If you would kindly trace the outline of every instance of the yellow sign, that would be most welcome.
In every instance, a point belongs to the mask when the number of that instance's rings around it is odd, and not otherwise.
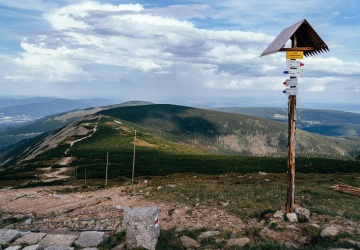
[[[286,51],[286,59],[303,59],[303,51]]]

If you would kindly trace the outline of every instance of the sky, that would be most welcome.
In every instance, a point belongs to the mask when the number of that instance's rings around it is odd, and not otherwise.
[[[360,107],[360,31],[360,0],[306,0],[298,1],[276,0],[224,0],[220,1],[200,0],[164,0],[160,1],[140,0],[107,0],[89,1],[67,0],[52,1],[48,0],[0,0],[0,78],[1,96],[46,96],[70,98],[113,98],[125,101],[140,100],[161,103],[186,104],[195,106],[204,103],[215,106],[287,106],[287,96],[281,92],[286,88],[282,84],[288,77],[282,73],[286,68],[285,52],[281,52],[263,57],[259,56],[282,30],[305,18],[328,46],[331,51],[302,59],[305,77],[299,78],[298,95],[298,107],[321,107],[347,104]]]

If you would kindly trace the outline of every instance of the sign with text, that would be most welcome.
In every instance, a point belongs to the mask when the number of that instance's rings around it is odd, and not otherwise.
[[[282,73],[289,75],[290,76],[298,77],[302,77],[304,76],[304,72],[303,69],[302,69],[291,68],[287,70]]]
[[[286,59],[303,59],[303,53],[304,55],[303,51],[286,51]]]
[[[284,90],[283,93],[289,96],[296,96],[298,93],[298,89],[296,88],[288,88]]]
[[[286,63],[286,67],[289,68],[298,68],[304,66],[304,63],[300,62],[302,61],[294,60],[287,60]]]
[[[298,78],[293,78],[289,79],[286,79],[286,80],[283,84],[288,87],[296,87],[298,84]]]

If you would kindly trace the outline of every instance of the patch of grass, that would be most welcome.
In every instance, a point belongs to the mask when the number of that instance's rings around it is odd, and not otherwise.
[[[63,180],[55,180],[53,181],[48,182],[38,181],[34,182],[30,182],[26,184],[13,187],[13,189],[30,188],[36,187],[53,186],[60,186],[65,184],[67,182]]]

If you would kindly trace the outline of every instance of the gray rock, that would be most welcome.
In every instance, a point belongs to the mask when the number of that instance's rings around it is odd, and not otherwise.
[[[356,246],[360,248],[360,242],[349,239],[345,241],[349,242],[351,244]]]
[[[118,245],[111,249],[114,250],[124,250],[125,248],[125,243],[121,243],[123,244]]]
[[[230,239],[226,241],[226,246],[236,246],[241,248],[242,247],[246,245],[250,242],[250,239],[246,237],[244,237],[242,238]]]
[[[307,209],[302,207],[299,207],[295,208],[295,213],[297,214],[298,218],[299,221],[302,222],[306,222],[310,220],[310,211]]]
[[[50,246],[48,247],[47,247],[43,250],[74,250],[74,247],[62,246]]]
[[[30,245],[34,245],[39,243],[46,235],[46,233],[30,233],[25,235],[20,238],[19,238],[13,243],[20,245],[25,244]]]
[[[35,245],[27,246],[21,250],[41,250],[41,246],[38,244]]]
[[[151,250],[155,249],[158,239],[160,235],[160,229],[161,225],[160,220],[160,213],[159,208],[155,207],[136,207],[127,211],[124,210],[124,216],[123,225],[126,230],[126,244],[129,249],[140,247],[146,248]]]
[[[84,248],[81,250],[98,250],[98,248],[94,247],[90,247],[92,248]]]
[[[70,247],[75,242],[78,237],[79,236],[71,235],[64,235],[58,234],[56,235],[48,235],[39,242],[41,243],[39,243],[42,248],[53,247]],[[56,249],[52,249],[50,250],[54,250]]]
[[[180,239],[181,242],[184,247],[188,249],[189,248],[193,248],[193,247],[197,248],[200,247],[200,243],[197,241],[187,236],[182,236]]]
[[[220,233],[219,231],[206,231],[208,232],[204,232],[199,235],[200,240],[201,239],[213,237],[221,234]]]
[[[5,248],[5,250],[19,250],[23,247],[21,246],[12,246]]]
[[[296,214],[294,213],[288,213],[287,215],[286,213],[286,218],[287,218],[289,222],[294,223],[298,222],[298,218]]]
[[[332,237],[336,236],[339,232],[339,231],[340,230],[335,227],[333,226],[329,226],[331,227],[328,227],[321,231],[320,236],[323,237]]]
[[[273,214],[273,218],[277,219],[284,220],[285,212],[280,210],[278,211],[277,211]]]
[[[355,250],[352,248],[329,248],[331,249],[327,249],[330,250]]]
[[[26,225],[30,225],[32,223],[32,219],[30,217],[29,219],[25,220],[23,224]]]
[[[21,233],[20,232],[16,230],[12,230],[0,229],[0,244],[3,245],[9,244],[11,243],[18,238],[21,237]]]
[[[102,243],[105,242],[106,238],[104,232],[100,232],[90,231],[88,232],[83,232],[75,242],[75,243],[77,246],[85,248],[90,247],[96,247]]]
[[[287,249],[298,249],[299,247],[299,246],[293,243],[287,242],[286,241],[285,245]]]

